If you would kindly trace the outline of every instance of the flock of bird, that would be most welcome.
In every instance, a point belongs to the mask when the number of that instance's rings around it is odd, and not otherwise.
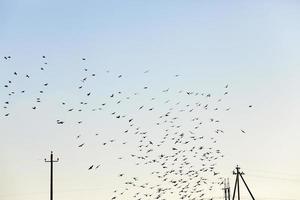
[[[126,158],[138,169],[148,169],[146,178],[135,176],[121,172],[116,175],[123,186],[114,190],[111,199],[133,199],[137,200],[152,199],[176,199],[199,200],[207,199],[207,194],[216,187],[221,187],[223,179],[217,168],[217,162],[224,156],[218,146],[218,134],[226,134],[222,126],[222,121],[216,117],[210,117],[207,113],[212,113],[229,112],[231,107],[222,105],[223,98],[229,95],[229,85],[224,86],[222,94],[218,97],[214,94],[190,90],[167,87],[158,91],[149,84],[142,85],[139,91],[131,91],[117,90],[109,94],[100,94],[102,102],[90,100],[93,96],[97,97],[96,88],[92,88],[88,82],[96,80],[97,76],[86,67],[82,67],[82,77],[74,88],[74,92],[81,97],[70,102],[58,100],[60,109],[66,114],[52,123],[58,126],[63,126],[68,123],[77,126],[84,124],[85,120],[81,118],[81,113],[99,112],[106,118],[117,122],[122,121],[123,125],[119,129],[120,137],[112,137],[105,140],[99,139],[101,148],[121,148],[125,153],[128,148],[128,153],[116,158],[122,162]],[[13,70],[12,76],[3,86],[7,91],[9,100],[5,101],[3,107],[5,111],[4,117],[10,117],[9,106],[17,94],[26,94],[26,89],[12,90],[12,85],[19,79],[32,79],[30,74],[22,74]],[[41,82],[32,110],[38,109],[42,99],[42,94],[46,93],[49,82]],[[89,144],[81,133],[74,136],[78,150],[86,148]],[[88,171],[99,170],[104,165],[110,163],[92,163],[86,167]],[[43,66],[38,69],[42,72],[47,71],[48,63],[46,56],[42,56]],[[75,121],[68,121],[64,116],[76,112],[78,117]],[[114,79],[126,82],[125,75],[121,74],[113,75]],[[146,76],[151,73],[151,70],[143,70],[140,75]],[[211,132],[203,132],[202,126],[210,127]],[[87,66],[87,58],[81,58],[82,65]],[[4,56],[4,62],[9,62],[12,56]],[[173,75],[174,81],[182,77],[178,74]],[[109,75],[112,71],[106,70],[103,74]],[[99,137],[102,133],[97,132],[93,137]],[[247,133],[244,129],[238,129],[243,134]],[[247,106],[252,109],[252,104]],[[145,121],[147,117],[151,120]],[[114,146],[115,142],[119,144]]]
[[[18,94],[24,94],[27,92],[26,89],[23,88],[15,90],[16,83],[25,79],[30,79],[31,77],[31,75],[27,74],[21,74],[18,72],[14,71],[12,74],[12,77],[3,85],[8,91],[8,98],[11,100],[6,100],[3,105],[2,108],[6,110],[9,110],[9,107],[12,102],[17,98],[18,98]],[[34,110],[37,109],[37,104],[40,103],[41,103],[41,97],[40,97],[45,91],[49,83],[45,82],[40,85],[40,90],[39,90],[37,95],[38,95],[35,100],[36,101],[34,106],[32,106],[33,111]],[[11,56],[4,56],[4,58],[7,62],[8,61],[12,59]],[[10,114],[10,112],[6,112],[3,116],[8,117]],[[40,71],[44,72],[43,71],[45,70],[45,67],[44,67],[40,67]],[[45,60],[47,58],[45,56],[41,57]],[[45,61],[44,64],[46,66],[48,63]]]

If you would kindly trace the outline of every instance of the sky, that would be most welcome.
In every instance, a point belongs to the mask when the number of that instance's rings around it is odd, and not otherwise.
[[[44,158],[48,158],[52,149],[61,162],[55,164],[55,200],[110,199],[113,189],[122,185],[116,176],[120,168],[130,174],[139,174],[148,180],[144,169],[135,169],[131,162],[125,161],[121,165],[112,159],[113,155],[128,151],[134,151],[133,145],[124,150],[119,145],[112,151],[97,151],[97,141],[92,136],[95,130],[107,132],[117,138],[119,129],[125,125],[102,115],[85,114],[84,119],[91,122],[80,128],[67,125],[60,127],[54,123],[58,116],[70,121],[77,120],[76,116],[65,114],[58,103],[62,101],[73,102],[81,101],[82,97],[76,91],[85,67],[97,75],[97,80],[88,83],[96,94],[91,103],[103,102],[105,96],[118,89],[129,92],[134,92],[146,84],[153,88],[149,94],[162,98],[160,91],[167,88],[194,90],[222,95],[225,84],[229,85],[230,93],[223,105],[233,108],[227,116],[221,115],[226,131],[219,139],[219,147],[226,156],[218,162],[218,167],[223,177],[229,177],[232,189],[235,180],[232,172],[237,164],[241,166],[246,180],[256,199],[283,199],[295,200],[300,198],[299,188],[300,184],[299,134],[300,96],[300,60],[298,55],[300,48],[300,12],[300,5],[298,1],[125,1],[79,1],[59,0],[45,1],[31,0],[25,1],[9,0],[0,0],[0,19],[1,23],[0,40],[0,99],[2,105],[7,99],[7,89],[3,87],[9,79],[16,82],[15,88],[25,88],[29,91],[28,95],[11,97],[10,117],[3,117],[6,111],[1,108],[0,125],[1,129],[0,162],[0,199],[6,200],[47,199],[49,188],[49,165],[44,162]],[[30,109],[42,84],[49,81],[49,88],[44,96],[41,108],[34,112]],[[83,150],[77,148],[76,134],[84,134],[85,140],[91,143],[91,147]],[[90,173],[87,169],[91,162],[107,163],[100,170]],[[16,71],[20,74],[30,74],[31,80],[17,79],[12,73]],[[148,126],[153,116],[141,116],[141,123],[144,127]],[[38,69],[44,64],[43,55],[47,57],[48,64],[44,73]],[[216,188],[212,195],[218,197],[223,195],[221,188]],[[146,96],[137,99],[134,103],[139,105],[146,102]],[[124,112],[130,112],[135,106],[131,104],[124,108]],[[162,110],[168,109],[162,104],[157,104],[158,108]],[[121,73],[125,81],[120,81],[116,77]],[[242,187],[244,199],[249,198]],[[11,60],[4,60],[3,56],[11,56]],[[175,93],[171,93],[168,98],[176,98]],[[247,133],[242,135],[239,129],[245,129]],[[180,74],[179,80],[174,78],[174,74]],[[149,70],[149,75],[145,76],[144,70]],[[110,70],[110,76],[106,76],[106,70]],[[248,109],[248,105],[253,105],[253,109]]]

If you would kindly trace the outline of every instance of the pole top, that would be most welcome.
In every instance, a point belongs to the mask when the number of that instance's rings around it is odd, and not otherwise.
[[[239,169],[240,171],[240,168],[238,164],[235,169],[236,169],[236,173],[234,169],[233,171],[234,176],[236,174],[240,174]]]

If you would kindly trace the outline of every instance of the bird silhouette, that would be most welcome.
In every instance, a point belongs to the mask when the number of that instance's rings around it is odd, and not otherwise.
[[[95,165],[91,165],[88,169],[89,170],[91,170],[94,166]]]

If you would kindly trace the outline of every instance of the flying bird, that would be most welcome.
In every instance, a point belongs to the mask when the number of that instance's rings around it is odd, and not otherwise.
[[[85,143],[83,143],[78,146],[79,147],[83,147]],[[77,138],[79,138],[78,136]]]

